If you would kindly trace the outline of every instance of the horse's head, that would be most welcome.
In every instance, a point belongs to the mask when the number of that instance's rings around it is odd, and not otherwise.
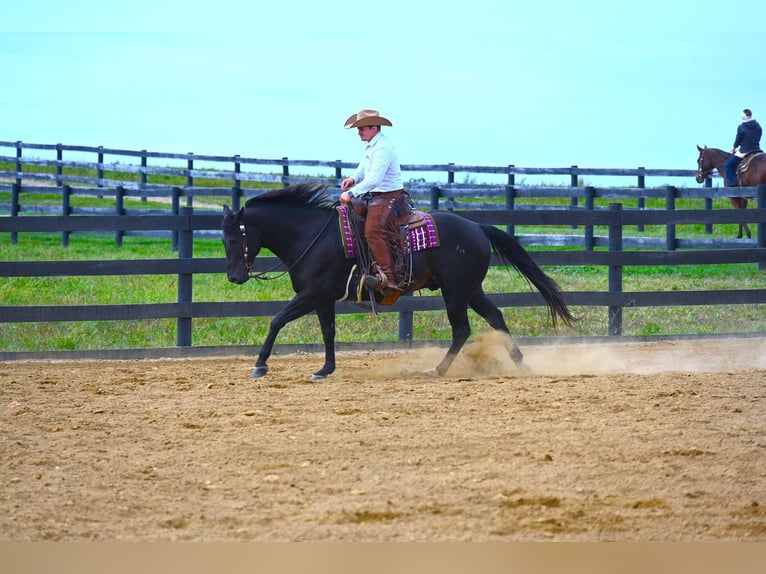
[[[699,153],[697,162],[698,166],[695,176],[696,181],[701,184],[708,178],[715,167],[709,153],[707,146],[703,148],[698,145],[697,146]]]
[[[244,213],[244,208],[233,212],[228,206],[224,206],[224,212],[222,224],[223,240],[226,256],[226,270],[229,281],[238,284],[242,284],[248,281],[250,272],[252,268],[252,262],[260,249],[260,245],[255,245],[252,238],[248,238],[242,220]]]

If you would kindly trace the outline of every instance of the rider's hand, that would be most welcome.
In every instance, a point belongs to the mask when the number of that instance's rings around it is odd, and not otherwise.
[[[341,186],[342,191],[346,191],[354,185],[355,181],[353,177],[349,177],[347,178],[346,178],[342,181]]]
[[[344,191],[340,196],[340,202],[345,204],[350,203],[353,197],[348,191]]]

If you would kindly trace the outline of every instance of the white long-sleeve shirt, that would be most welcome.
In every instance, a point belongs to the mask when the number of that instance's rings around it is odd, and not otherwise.
[[[373,139],[366,143],[364,157],[352,175],[355,185],[350,191],[356,196],[367,192],[385,192],[398,190],[403,188],[400,166],[394,149],[391,143],[382,133],[378,133]]]

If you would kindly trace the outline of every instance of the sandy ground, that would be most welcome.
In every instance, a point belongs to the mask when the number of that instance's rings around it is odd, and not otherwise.
[[[267,378],[251,380],[252,358],[144,361],[0,362],[0,540],[215,541],[443,541],[635,541],[766,540],[766,338],[632,344],[522,347],[532,373],[517,373],[491,336],[477,340],[459,359],[449,377],[434,380],[421,373],[439,361],[442,349],[341,354],[337,373],[321,383],[307,380],[322,362],[316,354],[273,357]]]

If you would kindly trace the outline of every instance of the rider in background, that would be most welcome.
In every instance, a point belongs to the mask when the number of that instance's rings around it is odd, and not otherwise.
[[[762,128],[753,117],[750,109],[743,109],[742,122],[738,127],[736,137],[731,151],[732,155],[725,165],[726,183],[728,187],[737,187],[736,169],[741,159],[750,153],[760,151],[760,141],[762,133]]]
[[[391,246],[396,244],[400,219],[409,213],[404,193],[400,166],[393,145],[381,132],[381,126],[392,126],[391,121],[381,116],[377,110],[363,109],[349,117],[344,124],[345,129],[357,128],[360,139],[366,143],[363,159],[353,173],[342,181],[340,201],[347,204],[356,195],[370,194],[364,233],[377,269],[378,277],[365,276],[365,284],[385,294],[393,290],[400,290],[395,281],[395,264]]]

